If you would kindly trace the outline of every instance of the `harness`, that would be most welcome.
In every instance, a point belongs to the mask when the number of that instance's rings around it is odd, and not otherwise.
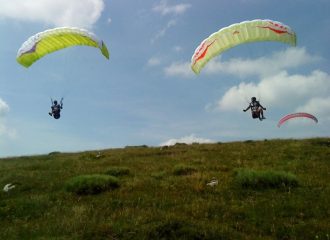
[[[53,113],[53,117],[56,119],[59,119],[60,117],[61,106],[63,105],[62,100],[63,102],[63,96],[60,101],[60,104],[54,105],[53,99],[51,98],[52,105],[52,109],[55,110],[57,110]]]
[[[250,103],[251,109],[252,112],[259,109],[260,105],[261,104],[257,101],[253,102],[255,103],[252,102]]]

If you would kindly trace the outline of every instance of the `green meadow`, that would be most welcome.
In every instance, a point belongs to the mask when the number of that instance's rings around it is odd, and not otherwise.
[[[41,239],[96,239],[207,239],[211,240],[220,239],[330,239],[330,138],[315,138],[310,139],[268,140],[205,144],[179,144],[166,148],[142,146],[129,146],[119,149],[109,149],[72,153],[51,152],[47,155],[27,156],[0,159],[0,180],[1,188],[10,183],[16,187],[7,192],[0,190],[0,218],[1,224],[0,239],[6,240]],[[206,185],[212,180],[217,180],[217,184]]]

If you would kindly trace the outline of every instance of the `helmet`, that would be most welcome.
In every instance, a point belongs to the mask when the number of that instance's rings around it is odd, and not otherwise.
[[[256,97],[252,97],[251,99],[252,101],[256,101]]]
[[[54,100],[54,104],[57,104],[57,100]]]

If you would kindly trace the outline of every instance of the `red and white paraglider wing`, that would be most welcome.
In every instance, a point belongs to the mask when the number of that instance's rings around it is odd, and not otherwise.
[[[200,45],[196,49],[191,59],[191,68],[197,76],[204,66],[214,57],[229,49],[238,45],[252,42],[273,41],[281,42],[295,47],[297,43],[297,37],[295,32],[288,26],[280,22],[267,19],[264,20],[256,19],[251,21],[246,21],[239,23],[233,24],[227,27],[222,28],[218,31],[211,34],[208,38],[204,39]]]
[[[290,114],[282,118],[278,123],[278,127],[282,126],[281,125],[281,124],[290,119],[298,117],[304,117],[312,119],[317,123],[318,121],[316,117],[310,114],[306,113],[292,113],[294,114]]]

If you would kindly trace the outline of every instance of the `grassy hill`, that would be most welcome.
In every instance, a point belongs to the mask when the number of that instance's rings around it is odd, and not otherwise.
[[[179,144],[166,148],[141,146],[102,150],[98,157],[99,151],[90,151],[75,153],[62,153],[54,152],[47,155],[19,157],[0,159],[0,185],[14,184],[15,188],[0,193],[0,218],[1,224],[0,239],[153,239],[323,239],[330,239],[330,137],[299,140],[272,140],[206,144]],[[218,185],[210,186],[206,184],[213,180],[218,180]]]

